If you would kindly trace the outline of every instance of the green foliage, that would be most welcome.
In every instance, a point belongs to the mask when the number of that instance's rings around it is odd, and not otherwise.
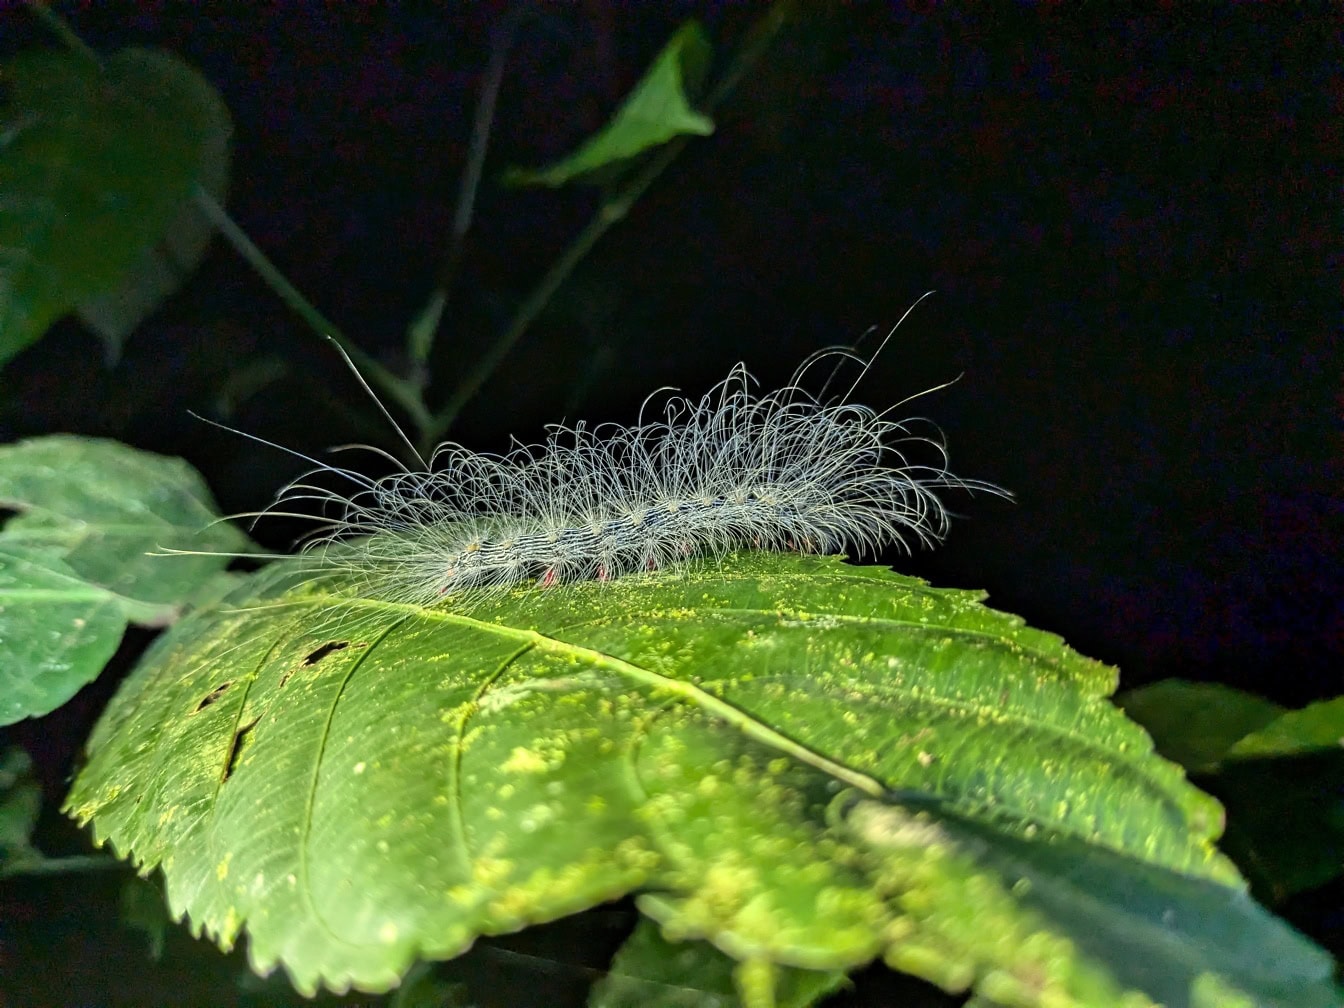
[[[735,1002],[743,966],[705,941],[668,942],[651,919],[641,919],[616,956],[607,975],[594,989],[588,1005],[593,1008],[720,1008]],[[803,1008],[845,985],[845,974],[841,971],[824,971],[779,967],[770,979],[775,1008]]]
[[[1242,865],[1260,897],[1273,904],[1290,896],[1326,884],[1344,873],[1344,748],[1290,757],[1240,760],[1226,764],[1215,776],[1200,779],[1202,784],[1220,797],[1227,807],[1229,826],[1222,847]]]
[[[675,33],[638,84],[633,88],[608,124],[569,156],[540,170],[513,168],[503,176],[507,185],[558,187],[612,167],[681,135],[712,135],[714,127],[711,119],[693,108],[690,93],[697,91],[710,59],[710,44],[699,24],[691,20]]]
[[[0,877],[43,860],[42,854],[32,845],[32,834],[41,806],[41,789],[31,774],[32,768],[31,759],[22,749],[12,748],[0,752]]]
[[[1215,683],[1195,683],[1177,679],[1171,679],[1122,694],[1119,701],[1129,715],[1143,725],[1152,735],[1159,752],[1193,772],[1213,770],[1240,739],[1272,722],[1285,709],[1261,697]]]
[[[231,126],[228,112],[214,90],[195,70],[170,53],[133,47],[112,55],[102,64],[79,53],[24,51],[0,68],[8,96],[0,113],[0,295],[0,365],[41,336],[53,322],[77,307],[115,351],[123,337],[188,273],[203,253],[210,228],[185,211],[196,184],[216,193],[224,190]],[[154,248],[166,241],[168,256],[155,256]]]
[[[464,985],[441,980],[434,976],[431,966],[426,963],[420,963],[411,970],[388,1002],[388,1008],[471,1008],[472,1004],[466,994]]]
[[[1219,685],[1170,680],[1124,694],[1122,702],[1127,712],[1150,731],[1160,752],[1205,776],[1202,782],[1227,805],[1229,822],[1224,848],[1243,866],[1259,893],[1273,901],[1326,883],[1344,872],[1344,696],[1322,701],[1298,710],[1287,710],[1254,695]]]
[[[1242,737],[1227,751],[1227,758],[1233,760],[1287,756],[1316,751],[1333,751],[1344,747],[1344,696],[1317,702],[1299,710],[1285,712],[1259,729]]]
[[[119,900],[119,917],[123,926],[138,932],[145,938],[149,959],[158,962],[163,956],[168,932],[173,923],[168,915],[160,886],[152,879],[141,879],[129,875],[122,885]]]
[[[146,870],[162,867],[172,910],[228,948],[245,927],[256,967],[284,965],[300,990],[391,987],[416,958],[451,958],[480,937],[556,918],[632,891],[668,941],[706,940],[738,962],[734,977],[746,1004],[769,1004],[782,966],[830,975],[882,958],[891,966],[1004,1005],[1128,1005],[1126,991],[1186,998],[1209,977],[1265,1006],[1333,1005],[1328,959],[1260,910],[1212,844],[1221,816],[1108,700],[1115,673],[961,591],[937,590],[885,570],[847,567],[833,558],[748,554],[705,567],[421,609],[359,598],[337,579],[313,584],[301,566],[280,567],[230,600],[190,616],[159,640],[104,715],[66,809]],[[637,943],[626,959],[647,962]]]
[[[215,522],[217,510],[199,475],[183,461],[141,452],[112,441],[56,435],[0,446],[0,506],[17,510],[0,531],[0,725],[50,712],[97,676],[118,645],[127,624],[162,625],[173,620],[181,606],[214,587],[228,558],[215,554],[248,550],[251,544],[233,525]],[[206,555],[163,558],[148,554],[171,548],[206,551]]]

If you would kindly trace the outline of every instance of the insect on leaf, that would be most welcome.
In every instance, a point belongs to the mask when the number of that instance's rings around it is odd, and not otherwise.
[[[766,1004],[788,970],[818,971],[815,992],[873,960],[999,1004],[1116,1008],[1150,1001],[1199,1004],[1194,991],[1232,992],[1259,1006],[1333,1006],[1329,958],[1259,908],[1213,843],[1222,816],[1109,700],[1116,674],[964,591],[938,590],[889,571],[794,554],[738,554],[678,570],[415,605],[361,598],[303,565],[275,568],[229,602],[190,615],[159,640],[103,715],[66,810],[146,871],[162,867],[172,911],[229,948],[245,929],[255,969],[283,965],[300,991],[391,988],[415,960],[454,957],[480,936],[509,932],[634,892],[666,942],[706,941],[737,962],[733,978],[744,1004]]]

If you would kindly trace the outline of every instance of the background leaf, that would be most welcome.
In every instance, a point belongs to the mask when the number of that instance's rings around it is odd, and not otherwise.
[[[735,970],[741,965],[706,941],[669,943],[651,920],[641,920],[613,960],[609,974],[594,988],[589,1008],[721,1008],[736,1001]],[[828,972],[782,968],[773,992],[775,1008],[803,1008],[844,985],[845,974],[838,971]]]
[[[0,725],[49,712],[98,675],[118,645],[127,622],[161,625],[172,620],[182,605],[211,592],[230,558],[216,554],[249,551],[249,539],[228,523],[216,523],[217,510],[198,473],[181,460],[141,452],[112,441],[55,434],[0,447],[0,506],[17,510],[0,531]],[[149,555],[163,548],[198,550],[208,554],[176,557]]]
[[[1338,751],[1344,749],[1344,695],[1312,704],[1299,710],[1284,712],[1261,728],[1239,739],[1229,750],[1228,759],[1264,758],[1299,754],[1315,750]]]
[[[1287,710],[1248,693],[1218,685],[1171,680],[1125,694],[1122,702],[1128,712],[1152,732],[1159,750],[1202,775],[1201,783],[1219,797],[1229,811],[1225,849],[1239,864],[1261,896],[1273,903],[1326,883],[1344,872],[1344,696],[1322,701],[1298,710]]]
[[[205,78],[175,56],[158,50],[129,47],[109,57],[101,67],[90,59],[66,52],[33,50],[19,54],[0,68],[7,95],[0,119],[0,364],[40,337],[52,323],[77,306],[115,351],[121,339],[191,270],[204,252],[208,232],[186,207],[197,183],[218,194],[224,189],[231,124],[226,107]]]
[[[681,135],[710,136],[714,128],[712,120],[693,109],[688,91],[694,92],[709,62],[710,44],[699,23],[692,21],[683,25],[671,38],[639,83],[634,87],[607,125],[568,157],[542,169],[513,168],[504,174],[504,184],[557,187],[617,164]]]
[[[32,776],[32,761],[25,751],[16,747],[0,751],[0,879],[9,871],[42,860],[43,856],[32,843],[32,835],[41,807],[41,788]]]
[[[122,884],[118,901],[119,919],[124,926],[141,933],[146,941],[149,959],[157,962],[162,959],[169,929],[174,925],[167,913],[160,884],[154,879],[144,879],[128,876]]]
[[[1324,884],[1344,873],[1344,750],[1310,752],[1294,756],[1230,761],[1214,776],[1200,780],[1225,803],[1228,813],[1228,827],[1223,849],[1239,863],[1261,897],[1273,903]]]
[[[1146,687],[1125,692],[1118,701],[1128,714],[1149,731],[1159,752],[1193,771],[1213,769],[1240,739],[1270,723],[1284,712],[1284,708],[1254,694],[1216,683],[1199,683],[1178,679],[1169,679]]]
[[[471,600],[464,611],[428,610],[357,598],[341,582],[305,583],[303,567],[278,568],[228,605],[189,616],[158,642],[106,712],[66,808],[144,869],[163,867],[172,908],[228,948],[245,926],[257,969],[283,963],[300,990],[391,987],[415,959],[453,957],[478,937],[556,918],[633,891],[669,941],[706,940],[746,965],[758,984],[778,965],[830,973],[855,969],[877,958],[955,991],[974,986],[1006,1005],[1121,1005],[1128,988],[1190,997],[1205,976],[1264,1005],[1333,1005],[1329,959],[1258,908],[1211,844],[1222,817],[1108,700],[1115,673],[1012,617],[984,608],[975,593],[935,589],[880,569],[846,567],[835,559],[752,554],[690,570]],[[1135,940],[1111,948],[1087,935],[1132,933]]]

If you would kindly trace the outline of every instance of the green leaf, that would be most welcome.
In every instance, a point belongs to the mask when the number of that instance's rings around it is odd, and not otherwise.
[[[248,539],[230,524],[216,523],[217,511],[199,475],[181,460],[141,452],[112,441],[55,434],[0,447],[0,506],[17,510],[0,531],[0,725],[50,712],[95,678],[116,649],[128,622],[159,626],[172,620],[182,605],[212,591],[229,554],[251,549]],[[205,555],[167,557],[148,554],[164,548],[202,551]]]
[[[217,193],[224,191],[231,128],[228,112],[212,87],[192,68],[167,52],[133,47],[112,55],[102,67],[74,53],[34,50],[21,53],[0,67],[8,98],[0,112],[0,350],[0,364],[40,337],[52,323],[77,306],[115,350],[121,338],[181,280],[203,253],[208,230],[186,210],[195,184]],[[152,263],[166,257],[178,260],[166,272]]]
[[[336,575],[315,582],[301,564],[277,567],[224,605],[192,614],[156,642],[96,727],[66,809],[144,870],[163,868],[172,910],[228,948],[245,928],[255,969],[284,964],[299,990],[392,987],[414,960],[453,957],[482,935],[509,932],[633,892],[668,942],[706,941],[731,957],[744,1004],[766,1004],[783,971],[850,972],[877,959],[953,990],[974,989],[1002,1005],[1113,1008],[1141,1003],[1129,991],[1199,1005],[1197,991],[1231,992],[1258,1006],[1314,1008],[1337,1004],[1329,958],[1250,902],[1235,868],[1212,848],[1222,812],[1153,751],[1148,736],[1108,701],[1116,674],[963,591],[939,590],[881,569],[847,567],[836,559],[748,553],[687,570],[463,600],[425,609],[360,598]]]
[[[173,923],[168,914],[161,887],[152,880],[132,876],[125,879],[122,885],[119,898],[119,919],[125,927],[141,933],[147,944],[148,957],[156,962],[162,961],[168,932]]]
[[[431,965],[422,962],[413,967],[389,1001],[388,1008],[474,1008],[473,1003],[469,998],[464,984],[441,980],[435,976]]]
[[[14,747],[0,752],[0,879],[8,872],[43,860],[43,856],[32,843],[32,835],[41,807],[41,788],[32,777],[32,762],[25,750]]]
[[[1169,680],[1124,695],[1124,708],[1153,734],[1160,752],[1207,776],[1203,781],[1228,807],[1227,851],[1243,868],[1258,892],[1274,902],[1320,885],[1344,873],[1344,796],[1339,787],[1344,778],[1344,698],[1335,698],[1290,711],[1254,695],[1226,687]]]
[[[589,1002],[590,1008],[720,1008],[735,1001],[740,964],[705,941],[668,943],[652,920],[641,920],[616,955],[608,975],[595,987]],[[772,992],[774,1008],[805,1008],[845,984],[844,972],[803,970],[779,967]]]
[[[1239,739],[1229,750],[1227,755],[1229,759],[1265,758],[1299,754],[1315,750],[1338,751],[1344,749],[1344,695],[1312,704],[1304,708],[1284,713],[1257,730]]]
[[[86,582],[58,558],[47,553],[0,547],[0,725],[45,714],[67,702],[81,687],[95,679],[116,650],[128,621],[124,605],[114,594]]]
[[[1009,1005],[1055,1004],[1049,996],[1064,987],[1072,998],[1060,1004],[1105,1005],[1131,1002],[1117,999],[1119,990],[1140,991],[1161,1005],[1269,1005],[1298,1008],[1335,1005],[1341,992],[1331,983],[1333,965],[1328,956],[1269,915],[1239,887],[1171,870],[1075,837],[1008,835],[944,805],[921,813],[862,800],[848,817],[854,829],[872,844],[915,859],[893,859],[894,880],[905,892],[902,901],[919,923],[914,940],[887,952],[887,961],[898,968],[917,966],[931,958],[967,972],[976,959],[989,967],[978,986],[991,1003]],[[963,980],[953,973],[934,980],[952,989]],[[1017,954],[1003,958],[994,945],[1014,946]],[[1219,993],[1201,1001],[1201,990]],[[960,949],[961,963],[947,954]]]
[[[1225,802],[1229,818],[1224,850],[1242,866],[1259,894],[1276,903],[1294,894],[1320,886],[1344,873],[1344,749],[1273,758],[1228,761],[1206,784]]]
[[[1179,679],[1171,679],[1125,693],[1118,699],[1125,712],[1145,727],[1152,736],[1159,752],[1193,771],[1212,770],[1244,736],[1267,725],[1284,712],[1283,708],[1259,696],[1219,684],[1191,682]]]
[[[1324,884],[1344,873],[1344,697],[1338,697],[1286,712],[1237,741],[1229,750],[1214,785],[1225,798],[1229,811],[1229,850],[1247,869],[1255,885],[1277,901]]]
[[[710,44],[698,22],[688,21],[672,37],[605,127],[569,156],[542,169],[513,168],[505,173],[503,181],[509,185],[558,187],[599,170],[608,168],[681,135],[709,136],[714,131],[713,121],[693,108],[688,93],[697,90],[710,58]]]

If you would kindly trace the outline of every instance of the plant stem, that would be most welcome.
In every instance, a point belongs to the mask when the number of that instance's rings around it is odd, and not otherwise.
[[[570,244],[523,301],[508,328],[455,390],[443,408],[433,416],[427,428],[433,440],[441,438],[455,421],[464,405],[473,398],[545,307],[555,292],[608,230],[627,215],[631,207],[682,151],[690,138],[686,136],[679,136],[662,147],[641,171],[636,173],[619,192],[603,201],[594,217]],[[791,0],[777,0],[748,33],[748,39],[722,77],[701,105],[702,111],[709,112],[726,99],[744,75],[762,54],[784,23],[793,5]]]
[[[473,397],[544,309],[555,292],[608,230],[626,215],[633,204],[680,152],[686,143],[686,137],[679,137],[664,146],[623,191],[603,202],[595,215],[552,265],[522,303],[507,330],[459,385],[442,410],[432,417],[430,429],[436,437],[441,437],[455,420],[464,405]]]
[[[512,5],[494,34],[490,55],[477,104],[468,154],[463,170],[449,241],[449,247],[439,271],[437,283],[426,306],[408,332],[408,356],[420,366],[429,360],[444,308],[450,299],[472,221],[508,53],[519,25],[531,8],[531,3],[519,2]]]
[[[220,232],[282,300],[301,316],[316,333],[329,338],[345,351],[348,358],[362,374],[405,410],[422,435],[432,419],[416,385],[391,372],[349,340],[340,330],[303,296],[236,223],[218,201],[197,183],[191,192],[194,202]],[[98,53],[84,42],[63,18],[48,8],[45,0],[25,0],[29,8],[70,50],[101,68],[102,60]]]
[[[44,0],[25,0],[28,7],[39,20],[70,50],[99,68],[103,65],[102,60],[98,53],[84,42],[70,26],[66,20],[49,8]]]
[[[42,859],[26,864],[22,863],[9,867],[0,867],[0,878],[25,876],[29,877],[77,873],[106,870],[126,867],[126,863],[112,857],[94,854]]]
[[[431,423],[431,417],[415,387],[386,368],[343,335],[340,330],[299,292],[213,197],[197,184],[193,192],[195,203],[243,258],[248,262],[268,286],[318,334],[330,338],[345,352],[361,374],[404,409],[418,430],[424,432]]]

